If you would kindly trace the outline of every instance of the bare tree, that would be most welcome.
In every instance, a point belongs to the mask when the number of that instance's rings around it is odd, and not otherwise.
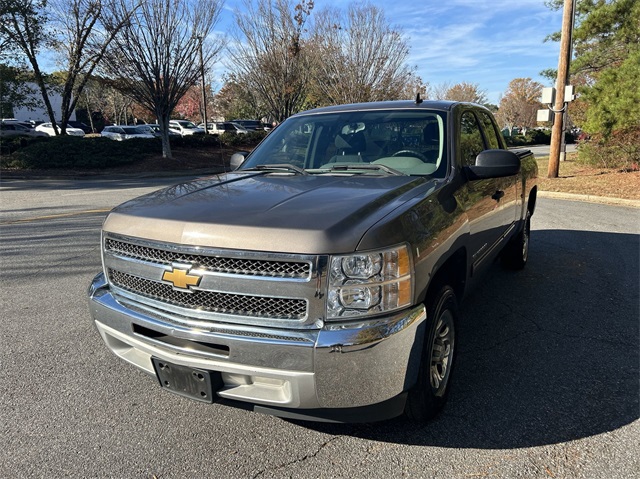
[[[119,20],[113,17],[114,0],[0,0],[11,5],[8,9],[1,8],[0,32],[12,40],[27,58],[33,70],[35,81],[39,88],[51,122],[57,131],[58,125],[49,98],[49,89],[46,74],[42,71],[38,61],[38,54],[45,48],[52,48],[59,53],[63,76],[61,91],[62,100],[59,133],[65,134],[67,122],[70,118],[88,80],[103,56],[114,36],[128,19],[129,13]],[[136,9],[133,4],[130,12]]]
[[[228,75],[223,86],[213,97],[214,102],[213,109],[219,116],[227,119],[244,118],[249,118],[260,119],[268,115],[268,107],[255,95],[253,91],[247,88],[237,81],[232,75]]]
[[[443,82],[432,86],[431,84],[428,90],[428,98],[434,100],[442,100],[446,99],[448,91],[452,88],[452,84],[449,82]]]
[[[446,91],[444,99],[463,102],[470,102],[480,104],[486,103],[488,99],[485,91],[481,90],[478,84],[476,84],[465,82],[461,82],[452,86]]]
[[[88,81],[83,89],[82,95],[79,97],[77,105],[78,109],[85,109],[87,113],[87,118],[90,126],[93,132],[98,131],[94,122],[94,114],[100,113],[101,118],[105,118],[108,105],[108,89],[103,80],[94,76]]]
[[[111,47],[105,57],[102,68],[107,74],[119,80],[118,84],[122,91],[155,114],[161,130],[163,157],[172,158],[168,134],[169,117],[180,100],[191,87],[198,84],[201,75],[200,52],[202,47],[202,63],[205,71],[211,67],[223,46],[223,42],[216,38],[211,38],[222,8],[222,0],[199,1],[195,0],[158,0],[142,2],[128,22],[126,17],[137,0],[119,0],[118,21],[125,22],[124,28],[117,34]]]
[[[507,90],[500,100],[499,109],[496,115],[497,120],[502,126],[506,126],[510,131],[514,126],[521,127],[525,130],[536,125],[537,110],[541,108],[539,100],[543,85],[529,78],[516,78],[509,83]]]
[[[289,0],[244,0],[242,11],[247,13],[236,12],[237,31],[234,36],[235,44],[231,52],[231,69],[233,78],[249,90],[255,92],[254,98],[259,98],[264,102],[267,116],[280,121],[301,110],[306,100],[311,71],[307,45],[303,36],[305,24],[314,6],[313,0],[301,0],[296,6]]]
[[[415,99],[419,92],[422,99],[428,99],[429,92],[430,86],[428,82],[424,82],[422,78],[416,74],[413,74],[411,79],[409,81],[405,86],[400,98],[405,99]]]
[[[48,17],[45,10],[46,0],[0,0],[0,33],[3,39],[2,43],[8,45],[24,54],[33,69],[34,77],[40,91],[50,119],[55,122],[54,114],[48,94],[45,75],[41,70],[37,58],[42,48],[50,43],[50,37],[47,31]]]
[[[336,9],[328,8],[319,13],[315,20],[312,41],[316,55],[315,66],[314,84],[325,104],[332,104],[400,99],[404,97],[408,86],[415,86],[416,80],[412,70],[404,63],[410,50],[400,30],[389,25],[382,10],[370,4],[352,3],[344,13]]]
[[[488,99],[485,91],[480,89],[479,85],[474,83],[464,82],[453,84],[450,82],[443,82],[432,87],[429,92],[429,99],[446,100],[477,103],[478,104],[483,104],[487,103]]]

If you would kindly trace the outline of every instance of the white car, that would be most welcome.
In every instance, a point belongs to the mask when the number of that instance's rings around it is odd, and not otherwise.
[[[113,125],[104,127],[101,133],[101,136],[120,141],[136,138],[142,138],[153,139],[155,136],[141,127],[135,126],[123,126]]]
[[[145,133],[151,134],[155,137],[161,137],[161,132],[159,124],[144,124],[142,125],[138,125],[137,128]],[[168,133],[170,137],[175,136],[182,136],[178,132],[168,129]]]
[[[57,136],[51,123],[43,123],[35,127],[35,131],[39,131],[45,133],[49,136]],[[78,128],[71,127],[70,125],[67,125],[66,134],[72,136],[84,137],[85,133],[82,129]]]
[[[208,123],[208,132],[211,134],[218,135],[226,133],[229,134],[238,134],[240,135],[250,133],[247,129],[240,125],[236,123],[232,122],[218,122],[214,123]]]
[[[214,123],[208,122],[207,124],[207,128],[206,132],[210,134],[212,134],[214,129]],[[196,126],[199,128],[204,130],[205,125],[204,123],[200,123]]]
[[[195,135],[204,134],[204,129],[200,128],[190,121],[186,120],[170,120],[169,125],[169,129],[183,136],[188,136]]]

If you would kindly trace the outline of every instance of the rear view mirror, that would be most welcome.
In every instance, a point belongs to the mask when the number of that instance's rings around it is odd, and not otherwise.
[[[230,167],[231,171],[238,169],[245,160],[247,155],[248,155],[248,152],[242,151],[241,152],[237,152],[232,155],[230,159]]]
[[[346,125],[342,128],[341,133],[343,135],[351,135],[360,131],[363,131],[365,128],[365,124],[361,122],[357,122],[355,123],[351,123],[347,125]]]

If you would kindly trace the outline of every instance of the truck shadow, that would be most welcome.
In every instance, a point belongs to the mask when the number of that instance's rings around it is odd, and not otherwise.
[[[470,294],[462,304],[456,370],[448,404],[438,417],[426,425],[416,425],[402,419],[365,425],[335,425],[304,423],[305,427],[337,435],[350,435],[384,442],[457,448],[517,448],[559,443],[612,431],[629,424],[639,417],[639,281],[640,235],[563,230],[533,230],[529,263],[523,272],[510,272],[497,265],[489,272],[483,285]]]

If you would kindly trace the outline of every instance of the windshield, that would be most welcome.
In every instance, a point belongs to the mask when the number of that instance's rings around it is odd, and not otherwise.
[[[277,127],[260,145],[242,165],[240,169],[248,169],[266,165],[290,165],[313,174],[387,174],[391,171],[402,174],[444,177],[446,173],[445,130],[446,120],[445,113],[433,110],[388,110],[384,111],[361,111],[308,115],[290,118]]]

